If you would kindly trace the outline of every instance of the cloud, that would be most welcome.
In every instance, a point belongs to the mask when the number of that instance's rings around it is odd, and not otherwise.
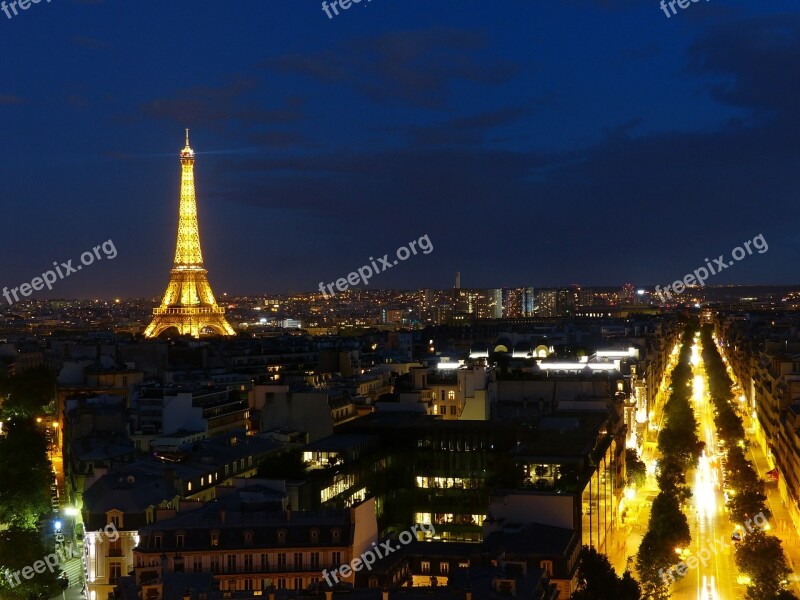
[[[520,64],[502,59],[494,59],[486,57],[487,41],[482,33],[449,29],[394,32],[342,42],[334,49],[319,53],[286,55],[265,62],[264,66],[282,73],[305,75],[323,83],[348,85],[377,102],[427,108],[443,108],[450,102],[455,83],[468,82],[497,87],[514,79],[520,71]]]
[[[413,145],[423,146],[456,145],[464,146],[494,141],[490,138],[494,130],[506,128],[535,114],[539,107],[551,104],[553,96],[542,96],[522,105],[511,106],[467,116],[454,118],[446,122],[423,126],[403,126],[387,130],[396,133],[404,134]]]
[[[21,104],[25,101],[23,98],[17,95],[11,94],[0,94],[0,105],[13,105]]]
[[[283,107],[273,108],[265,108],[259,106],[256,98],[260,88],[260,80],[255,77],[236,77],[227,83],[216,87],[198,86],[177,91],[173,96],[150,101],[140,108],[141,113],[155,119],[165,119],[177,124],[202,123],[212,129],[224,130],[238,123],[248,131],[260,124],[284,124],[303,120],[302,101],[296,97],[287,98]]]
[[[800,68],[800,16],[793,14],[787,14],[730,21],[717,25],[707,34],[693,44],[690,49],[690,71],[709,77],[713,80],[708,87],[709,93],[720,102],[734,106],[751,108],[757,111],[776,111],[785,116],[792,115],[795,119],[800,109],[800,82],[795,75]]]
[[[107,45],[105,41],[99,39],[86,36],[81,36],[77,35],[69,38],[69,40],[73,45],[92,50],[106,49]]]

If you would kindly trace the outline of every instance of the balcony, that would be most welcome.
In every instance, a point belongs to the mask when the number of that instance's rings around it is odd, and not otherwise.
[[[216,576],[239,575],[243,574],[254,575],[299,574],[306,574],[310,576],[316,576],[325,568],[330,571],[337,569],[343,565],[340,564],[332,565],[325,567],[321,564],[308,564],[303,566],[293,565],[287,565],[283,566],[275,565],[267,565],[265,569],[260,565],[254,565],[251,567],[241,566],[231,567],[210,571]]]

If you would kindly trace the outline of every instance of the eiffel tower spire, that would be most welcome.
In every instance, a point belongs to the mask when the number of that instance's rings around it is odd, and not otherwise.
[[[186,145],[180,153],[181,173],[179,221],[175,257],[170,280],[160,306],[154,310],[154,318],[143,333],[147,338],[156,337],[165,331],[174,328],[182,335],[197,337],[208,329],[220,335],[236,335],[224,316],[224,308],[218,306],[207,278],[207,272],[204,268],[200,241],[194,178],[194,152],[189,144],[189,130],[186,128]]]

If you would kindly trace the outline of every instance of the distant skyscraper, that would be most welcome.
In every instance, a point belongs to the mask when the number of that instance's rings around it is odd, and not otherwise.
[[[455,289],[460,289],[461,285],[460,276],[460,272],[456,272],[455,281]]]
[[[145,331],[145,337],[152,338],[169,329],[175,328],[179,334],[198,337],[207,330],[222,335],[235,335],[235,331],[225,319],[224,308],[218,306],[207,278],[207,271],[204,267],[200,243],[193,169],[195,159],[193,150],[189,147],[189,133],[186,129],[186,145],[179,155],[182,169],[178,234],[174,264],[168,286],[160,306],[153,311],[154,318]]]

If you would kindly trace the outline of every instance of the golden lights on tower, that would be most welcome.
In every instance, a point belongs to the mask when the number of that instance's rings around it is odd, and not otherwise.
[[[200,242],[194,176],[195,155],[189,143],[189,130],[186,129],[186,146],[180,151],[181,175],[178,231],[174,262],[169,283],[160,306],[154,309],[154,316],[144,333],[145,337],[153,338],[170,329],[176,329],[179,334],[197,337],[208,331],[223,335],[236,335],[224,316],[225,309],[218,306],[207,278],[207,271],[204,267]]]

